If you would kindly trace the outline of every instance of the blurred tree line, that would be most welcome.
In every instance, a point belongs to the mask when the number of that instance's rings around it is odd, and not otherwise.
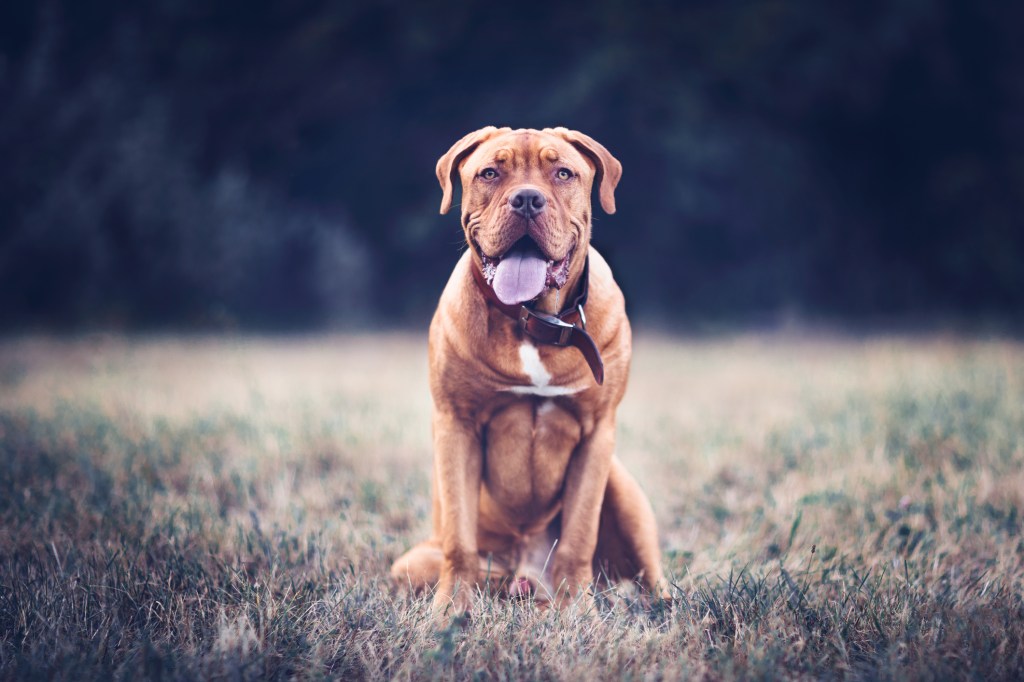
[[[356,0],[341,2],[52,0],[0,8],[0,322],[2,328],[167,327],[297,328],[411,322],[426,320],[462,246],[457,216],[438,216],[433,163],[459,135],[484,125],[577,127],[605,143],[625,164],[616,217],[596,215],[594,240],[613,265],[635,314],[670,321],[924,316],[1013,317],[1024,304],[1024,58],[1024,4],[928,0],[844,3],[774,0],[629,3],[597,0],[584,12],[569,4],[432,3]]]

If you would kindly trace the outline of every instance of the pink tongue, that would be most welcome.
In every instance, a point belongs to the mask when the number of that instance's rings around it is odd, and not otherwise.
[[[539,296],[545,286],[547,274],[547,262],[539,251],[533,245],[523,245],[505,254],[497,265],[492,285],[493,290],[501,301],[508,305],[512,305],[529,301]]]

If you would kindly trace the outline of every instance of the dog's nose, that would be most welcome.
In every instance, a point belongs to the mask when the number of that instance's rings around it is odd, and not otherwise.
[[[508,203],[513,211],[525,217],[530,217],[538,214],[542,212],[546,204],[546,199],[539,190],[531,188],[523,188],[514,192],[509,198]]]

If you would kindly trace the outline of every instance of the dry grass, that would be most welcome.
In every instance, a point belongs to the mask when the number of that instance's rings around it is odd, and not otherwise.
[[[296,339],[24,339],[0,343],[0,678],[241,678],[645,678],[1024,678],[1024,347],[1011,342],[908,338],[828,339],[738,337],[693,342],[639,337],[631,386],[620,414],[619,454],[648,491],[658,515],[677,600],[665,609],[646,611],[628,588],[601,596],[597,615],[545,612],[480,596],[472,622],[434,629],[425,602],[394,593],[385,576],[391,559],[425,534],[429,521],[429,433],[424,340],[420,335]]]

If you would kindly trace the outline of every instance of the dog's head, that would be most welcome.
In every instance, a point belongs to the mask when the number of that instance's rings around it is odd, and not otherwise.
[[[532,300],[549,288],[560,289],[582,269],[590,238],[592,186],[597,182],[601,206],[608,213],[615,213],[614,190],[621,176],[621,165],[602,145],[582,133],[558,127],[539,130],[486,127],[461,138],[437,163],[436,172],[443,191],[441,214],[446,213],[451,207],[455,183],[462,181],[462,224],[476,263],[503,302],[513,304]]]

